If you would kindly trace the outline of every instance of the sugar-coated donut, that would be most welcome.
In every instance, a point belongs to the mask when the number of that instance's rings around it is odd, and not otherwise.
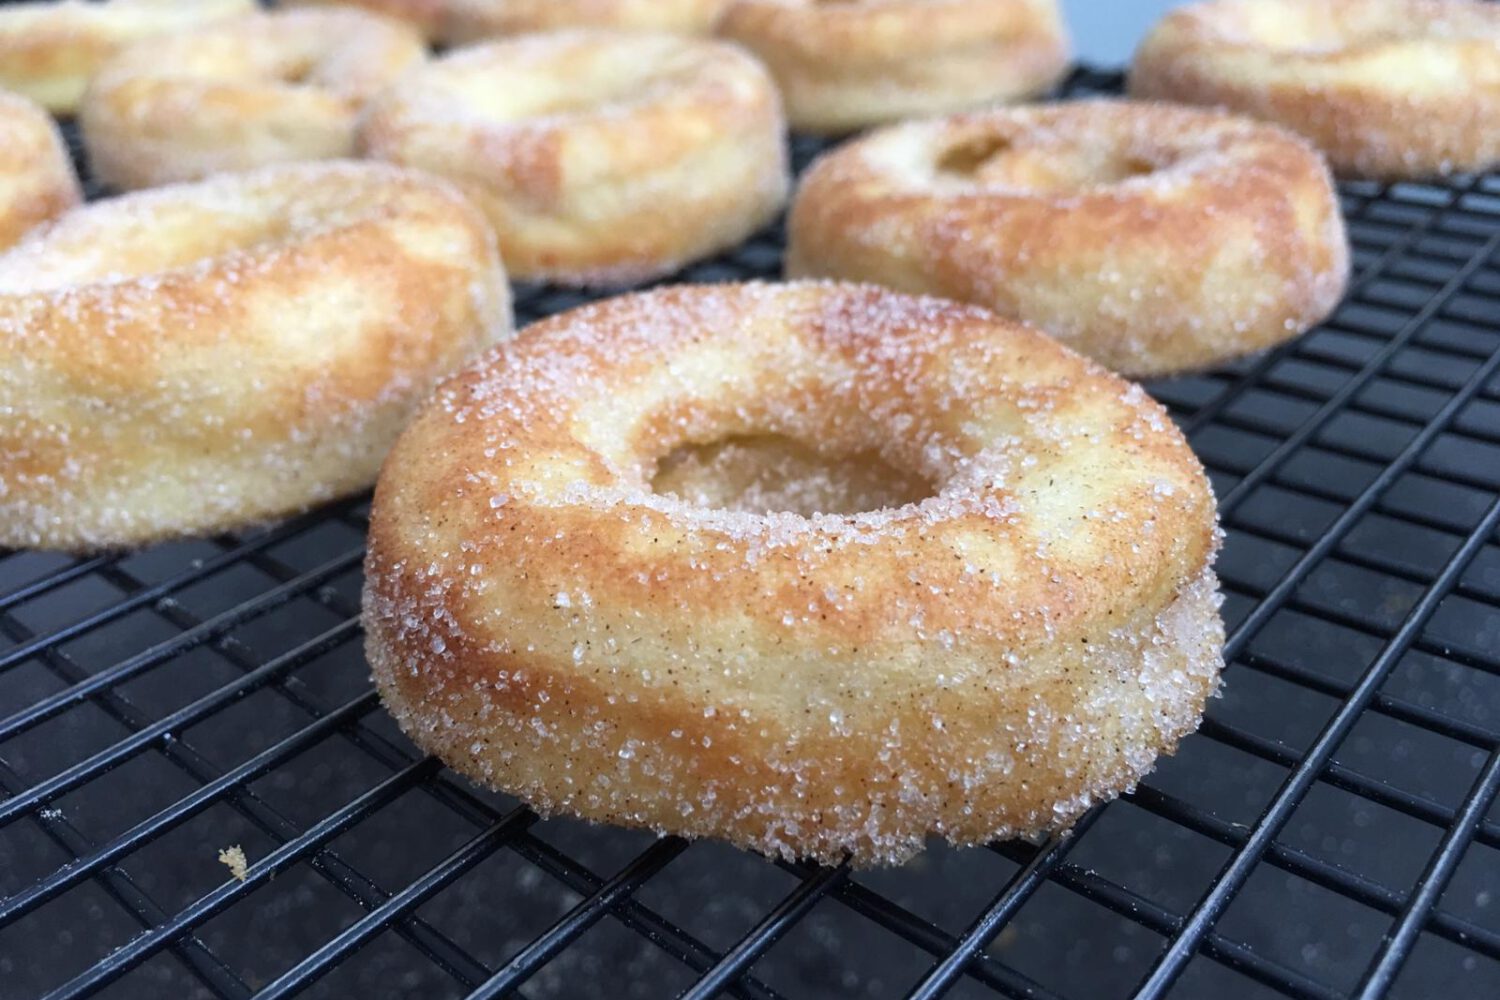
[[[420,36],[404,25],[355,10],[304,10],[253,14],[195,30],[141,42],[109,62],[92,83],[81,104],[80,119],[91,166],[97,179],[116,189],[133,189],[281,162],[347,157],[353,153],[357,118],[370,98],[426,56]]]
[[[1274,126],[1201,109],[1103,100],[988,111],[891,127],[825,154],[803,177],[788,222],[787,274],[859,280],[976,303],[1035,325],[1123,374],[1140,377],[1197,369],[1283,341],[1305,330],[1334,309],[1347,282],[1349,263],[1343,224],[1326,165],[1304,141]]]
[[[75,0],[44,0],[0,5],[0,88],[26,95],[55,113],[72,114],[91,77],[110,57],[129,44],[151,36],[199,25],[254,9],[254,0],[108,0],[98,3]]]
[[[79,203],[81,196],[78,180],[57,126],[43,108],[22,97],[0,92],[0,250],[9,247],[27,231]]]
[[[1500,6],[1468,0],[1217,0],[1174,10],[1153,29],[1137,51],[1128,80],[1132,95],[1223,106],[1291,127],[1319,145],[1338,173],[1386,179],[1440,175],[1500,164]]]
[[[447,0],[441,35],[448,44],[465,44],[498,36],[573,28],[603,28],[621,30],[666,32],[680,34],[707,34],[723,13],[726,0]]]
[[[372,104],[360,134],[361,146],[369,155],[437,173],[454,181],[486,212],[496,229],[508,271],[515,277],[578,284],[617,284],[668,273],[688,262],[736,244],[772,219],[784,202],[788,185],[783,119],[774,85],[760,65],[735,47],[713,41],[661,35],[579,31],[537,35],[461,49],[414,72]]]
[[[37,231],[0,257],[0,443],[0,547],[88,550],[224,530],[288,513],[370,485],[387,448],[436,379],[511,330],[508,289],[491,234],[477,210],[437,179],[377,164],[326,163],[274,167],[92,203]]]
[[[369,660],[386,703],[410,738],[463,773],[550,811],[690,836],[716,836],[772,854],[871,864],[904,860],[933,832],[961,844],[1067,826],[1087,807],[1130,786],[1196,725],[1221,666],[1214,499],[1202,469],[1162,408],[1141,391],[1039,334],[972,307],[859,285],[678,286],[601,302],[544,321],[444,383],[395,446],[376,487],[363,611]]]
[[[1056,0],[731,0],[719,33],[744,45],[766,62],[782,91],[792,127],[804,131],[841,132],[912,117],[951,112],[1034,95],[1051,87],[1068,67],[1069,47]]]

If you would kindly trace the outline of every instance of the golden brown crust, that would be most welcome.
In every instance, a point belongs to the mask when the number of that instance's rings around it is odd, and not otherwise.
[[[733,0],[720,26],[721,34],[746,46],[767,64],[782,91],[792,127],[805,131],[842,132],[917,116],[945,113],[1036,95],[1052,86],[1068,68],[1069,48],[1056,0],[850,0],[833,4],[812,0]]]
[[[90,79],[107,60],[127,46],[142,39],[203,24],[254,9],[254,0],[110,0],[100,3],[65,0],[46,0],[0,6],[0,88],[26,95],[56,114],[72,114]]]
[[[1029,108],[1002,109],[891,127],[847,144],[820,159],[803,177],[790,215],[787,274],[877,282],[890,287],[973,302],[1038,326],[1122,374],[1140,377],[1197,369],[1278,343],[1307,329],[1335,307],[1347,282],[1348,253],[1332,181],[1320,158],[1303,141],[1273,126],[1203,110],[1117,101],[1087,101]]]
[[[1153,29],[1136,53],[1128,84],[1133,95],[1226,107],[1292,128],[1316,144],[1341,174],[1388,179],[1436,175],[1486,168],[1500,162],[1500,7],[1468,0],[1218,0],[1174,10]]]
[[[722,15],[727,0],[447,0],[440,36],[447,44],[460,45],[509,35],[577,28],[589,28],[699,35],[709,33]]]
[[[29,236],[0,259],[0,411],[9,415],[0,426],[0,547],[94,549],[233,528],[287,513],[369,485],[388,446],[436,378],[510,331],[509,295],[492,237],[479,214],[448,186],[431,178],[375,164],[331,163],[276,167],[94,203]]]
[[[426,56],[421,39],[406,26],[354,10],[305,10],[253,14],[196,30],[141,42],[110,61],[91,84],[80,106],[80,120],[93,174],[105,185],[123,190],[202,178],[221,171],[245,170],[274,163],[347,157],[354,152],[356,120],[369,99]]]
[[[562,32],[466,48],[421,69],[373,104],[360,132],[360,145],[369,155],[438,173],[454,181],[486,212],[497,231],[507,269],[515,277],[587,284],[616,284],[674,271],[686,262],[734,245],[768,222],[784,202],[788,184],[783,123],[775,88],[760,66],[735,47],[704,40],[597,32]]]
[[[1196,723],[1217,675],[1222,634],[1210,562],[1217,542],[1213,498],[1203,471],[1162,409],[1142,392],[1040,335],[977,309],[858,285],[687,285],[617,298],[544,321],[445,383],[391,452],[377,488],[367,566],[367,650],[384,699],[410,737],[463,772],[548,810],[682,834],[716,836],[771,853],[868,864],[901,861],[934,832],[963,843],[1068,825],[1092,802],[1128,787]],[[934,485],[922,502],[855,515],[756,514],[700,507],[650,488],[651,467],[679,445],[756,432],[780,433],[832,456],[872,451]]]
[[[11,246],[27,231],[78,204],[81,198],[79,184],[62,138],[54,122],[42,108],[23,97],[0,92],[0,206],[0,251]]]

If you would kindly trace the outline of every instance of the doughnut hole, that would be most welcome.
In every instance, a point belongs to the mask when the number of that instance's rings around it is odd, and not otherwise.
[[[711,442],[680,445],[658,459],[650,485],[656,494],[670,494],[698,506],[758,514],[788,512],[802,515],[827,514],[850,515],[917,503],[935,494],[936,488],[922,476],[897,468],[874,450],[831,455],[785,434],[766,433],[728,436]]]
[[[937,176],[981,187],[1003,187],[1038,192],[1062,193],[1117,184],[1154,173],[1169,164],[1165,161],[1147,157],[1127,150],[1101,145],[1090,147],[1054,141],[1037,141],[1031,137],[1019,142],[1007,136],[990,133],[965,136],[944,148],[935,160]]]

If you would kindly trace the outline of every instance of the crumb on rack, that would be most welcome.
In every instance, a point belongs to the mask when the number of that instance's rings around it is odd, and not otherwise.
[[[234,845],[219,851],[218,860],[229,868],[234,878],[241,882],[246,880],[248,868],[248,862],[242,847],[238,845]]]

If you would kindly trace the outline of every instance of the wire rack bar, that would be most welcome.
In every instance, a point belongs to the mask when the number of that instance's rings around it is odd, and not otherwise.
[[[352,620],[338,625],[251,673],[231,682],[151,725],[136,731],[128,737],[45,780],[0,802],[0,825],[10,822],[26,812],[97,777],[129,757],[172,736],[173,731],[190,726],[225,706],[355,637],[358,632],[358,622]]]
[[[1410,638],[1423,628],[1453,583],[1500,524],[1500,500],[1495,502],[1461,549],[1448,560],[1436,584],[1426,592],[1408,614],[1396,636],[1385,647],[1275,795],[1246,840],[1220,874],[1136,992],[1141,997],[1161,997],[1176,980],[1230,900],[1234,897],[1350,730],[1369,701],[1411,643]],[[1484,367],[1492,374],[1500,355],[1492,362]]]
[[[1280,868],[1389,915],[1398,916],[1407,904],[1406,896],[1379,883],[1280,843],[1272,843],[1264,859]],[[1157,814],[1233,848],[1242,848],[1248,839],[1250,831],[1155,790],[1143,786],[1130,799]],[[1438,910],[1431,910],[1428,929],[1456,943],[1500,960],[1500,935],[1471,921],[1455,917]],[[1180,930],[1181,919],[1169,931]]]
[[[1097,819],[1101,811],[1096,809],[1086,814],[1071,830],[1053,836],[1027,859],[987,908],[962,937],[957,948],[932,968],[911,994],[912,1000],[935,1000],[948,992],[972,959],[989,945],[1030,896],[1045,883],[1065,856],[1070,845],[1084,835]]]
[[[1067,862],[1059,862],[1054,869],[1051,880],[1087,899],[1100,903],[1116,913],[1163,937],[1169,937],[1182,927],[1184,918],[1144,897],[1094,873]],[[1309,1000],[1335,1000],[1340,994],[1300,973],[1259,955],[1252,948],[1212,932],[1204,940],[1203,953],[1218,962],[1291,996]],[[1025,853],[1015,845],[995,845],[996,853],[1018,861]]]
[[[161,583],[141,589],[132,595],[93,614],[50,632],[36,636],[0,655],[0,671],[6,670],[31,657],[150,604],[166,595],[207,578],[214,573],[234,564],[258,549],[274,544],[294,535],[318,515],[305,515],[302,519],[284,524],[229,548],[192,569]],[[101,560],[99,568],[110,565],[110,560]]]
[[[1331,762],[1321,778],[1330,784],[1435,826],[1445,828],[1452,825],[1457,816],[1453,810],[1429,798],[1405,792],[1336,762]],[[1301,755],[1273,741],[1234,728],[1211,718],[1205,720],[1201,730],[1205,735],[1284,768],[1294,768],[1302,759]],[[1485,819],[1479,826],[1478,839],[1489,846],[1500,848],[1500,825]]]
[[[960,945],[960,940],[851,878],[847,878],[832,889],[831,897],[854,912],[891,931],[939,960]],[[965,975],[1001,994],[1019,1000],[1060,1000],[1059,996],[1035,980],[1012,969],[985,952],[979,952],[964,970]],[[810,865],[794,865],[783,862],[782,867],[805,878],[811,878],[820,870]]]
[[[701,975],[719,961],[720,955],[684,930],[663,919],[634,898],[624,897],[612,913],[620,922]],[[602,888],[605,881],[557,849],[531,836],[521,836],[511,845],[518,854],[540,867],[580,896],[592,896]],[[780,993],[747,974],[727,988],[731,994],[744,1000],[782,1000]]]
[[[1395,696],[1381,693],[1369,708],[1378,713],[1487,751],[1500,743],[1500,731],[1461,721]],[[1247,652],[1240,657],[1239,663],[1260,673],[1290,681],[1310,690],[1341,700],[1348,695],[1348,688],[1312,672],[1261,654]],[[1228,734],[1230,728],[1214,730]],[[1421,644],[1414,644],[1414,648],[1421,648]],[[1456,588],[1462,594],[1462,588]]]
[[[5,740],[60,714],[104,690],[117,686],[193,648],[209,643],[235,628],[276,609],[357,565],[363,554],[358,550],[344,555],[174,636],[167,640],[77,682],[53,695],[42,698],[0,722],[0,740]],[[53,648],[51,643],[28,642],[32,653]]]
[[[170,919],[159,923],[72,980],[47,995],[47,1000],[61,1000],[92,995],[112,980],[133,968],[276,875],[296,863],[431,775],[441,765],[429,758],[415,763],[387,778],[354,801],[324,818],[301,835],[250,866],[243,880],[229,882],[195,902]]]
[[[378,701],[372,691],[359,696],[214,780],[117,836],[107,844],[93,849],[26,890],[0,901],[0,925],[17,919],[157,837],[171,827],[186,821],[254,779],[269,772],[344,725],[375,708]]]
[[[107,555],[102,555],[77,560],[67,566],[14,589],[0,596],[0,613],[32,600],[69,582],[84,577],[110,562],[114,557]]]
[[[518,807],[470,840],[399,893],[394,895],[304,960],[258,992],[258,1000],[279,1000],[305,989],[346,957],[499,849],[510,839],[536,821],[537,816],[525,807]]]
[[[1360,497],[1351,502],[1325,532],[1298,560],[1228,636],[1224,654],[1227,663],[1236,659],[1244,647],[1278,609],[1288,604],[1293,592],[1317,564],[1333,551],[1337,544],[1372,505],[1376,496],[1385,491],[1415,460],[1447,426],[1461,407],[1500,369],[1500,352],[1481,366],[1423,430],[1385,467]],[[1475,549],[1486,541],[1495,528],[1492,523],[1487,527],[1469,534],[1464,550]],[[1424,597],[1429,600],[1437,587],[1437,583]],[[1452,565],[1450,561],[1441,580],[1445,579]]]
[[[567,913],[547,931],[519,953],[490,979],[470,994],[471,1000],[487,1000],[513,992],[543,965],[591,927],[619,902],[686,849],[687,841],[670,837],[658,841],[587,898]]]
[[[805,879],[730,951],[692,986],[680,994],[680,1000],[710,1000],[738,978],[783,935],[801,919],[826,895],[847,877],[847,865],[819,869]]]
[[[1408,344],[1434,315],[1446,299],[1457,291],[1483,266],[1490,263],[1500,242],[1498,232],[1454,274],[1431,300],[1415,315],[1337,391],[1310,417],[1239,481],[1220,501],[1221,518],[1228,519],[1244,500],[1293,454],[1311,439],[1361,389],[1382,372],[1399,350]],[[1463,397],[1465,401],[1479,390],[1488,379],[1487,375],[1473,382]],[[1436,419],[1418,436],[1435,437]],[[1493,374],[1496,359],[1492,357],[1479,369]],[[1445,410],[1450,415],[1458,408],[1451,403]]]
[[[1362,981],[1358,994],[1360,1000],[1377,1000],[1388,991],[1413,948],[1418,935],[1433,918],[1434,908],[1472,840],[1481,818],[1495,800],[1500,787],[1500,754],[1492,754],[1480,778],[1467,798],[1461,811],[1417,883],[1417,888],[1397,922],[1383,942],[1378,957]]]
[[[194,935],[187,935],[180,941],[174,943],[173,950],[201,983],[219,997],[241,998],[250,996],[250,988]],[[143,928],[151,928],[165,919],[166,914],[156,902],[142,890],[127,873],[116,867],[109,867],[100,873],[100,883],[108,894]],[[59,813],[39,818],[46,836],[71,855],[87,853],[91,846],[91,842]],[[18,775],[0,760],[0,789],[10,792],[25,785]]]
[[[471,985],[481,977],[472,974],[474,963],[456,946],[418,919],[399,924],[397,932],[443,967]],[[384,895],[375,885],[328,851],[312,859],[311,866],[344,893],[367,908]],[[231,806],[267,833],[284,839],[296,835],[295,827],[244,787],[229,790],[227,800]],[[171,739],[160,745],[161,755],[197,782],[211,781],[214,769],[182,739]],[[117,694],[111,693],[101,699],[101,706],[124,726],[137,730],[146,724],[140,712]],[[77,682],[80,673],[53,649],[43,655],[50,669],[64,680]],[[86,868],[86,851],[74,851],[75,867],[66,867],[53,875],[63,875]],[[16,633],[15,627],[8,625],[7,632]],[[253,670],[253,658],[245,667]],[[372,691],[366,698],[373,705]],[[43,880],[43,888],[50,880]]]

